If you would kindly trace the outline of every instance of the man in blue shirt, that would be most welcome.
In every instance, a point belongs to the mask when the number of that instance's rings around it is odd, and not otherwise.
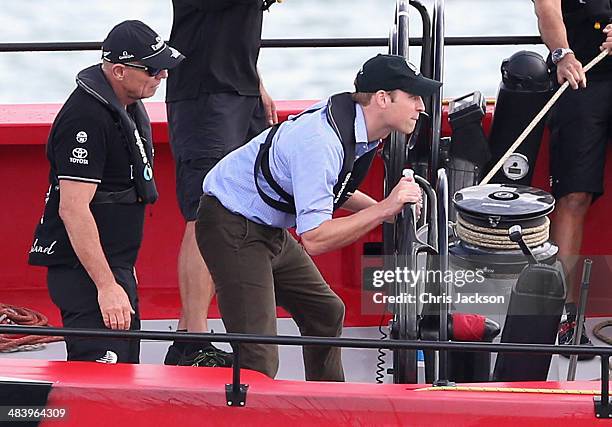
[[[324,280],[309,255],[316,255],[346,246],[398,213],[407,202],[421,204],[421,191],[411,178],[403,178],[385,199],[378,202],[356,189],[367,170],[381,140],[394,131],[411,134],[424,107],[421,96],[429,96],[439,89],[441,83],[422,77],[416,68],[400,56],[379,55],[366,61],[355,80],[356,93],[339,94],[284,123],[270,128],[224,158],[206,176],[196,222],[196,236],[199,248],[215,282],[220,311],[228,332],[276,335],[276,305],[281,306],[291,314],[303,335],[331,337],[341,336],[345,306]],[[308,346],[304,348],[304,361],[307,380],[343,381],[344,377],[339,348]],[[241,366],[275,377],[278,367],[278,351],[275,345],[250,344],[242,346]],[[332,218],[333,211],[340,206],[356,213],[347,217]],[[295,226],[301,245],[286,230]]]

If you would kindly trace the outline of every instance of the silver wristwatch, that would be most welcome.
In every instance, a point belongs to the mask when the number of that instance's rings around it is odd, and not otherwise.
[[[551,52],[551,57],[552,61],[555,65],[563,59],[566,55],[570,54],[574,54],[573,50],[572,50],[568,48],[557,48]]]

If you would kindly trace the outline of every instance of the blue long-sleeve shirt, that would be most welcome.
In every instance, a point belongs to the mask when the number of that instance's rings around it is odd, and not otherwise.
[[[274,137],[270,153],[270,171],[275,180],[283,189],[294,197],[297,216],[276,210],[264,202],[259,195],[253,177],[255,160],[260,147],[265,141],[269,130],[265,131],[240,148],[234,151],[221,160],[207,175],[203,183],[203,194],[215,196],[225,208],[257,223],[279,228],[289,228],[297,226],[297,233],[302,234],[317,227],[325,221],[331,219],[333,211],[334,188],[342,167],[344,152],[339,138],[328,124],[326,103],[320,103],[321,109],[283,123]],[[380,141],[368,142],[366,126],[362,108],[356,103],[355,135],[357,144],[356,158],[377,147]],[[263,191],[276,200],[282,200],[268,185],[260,170],[258,181]]]

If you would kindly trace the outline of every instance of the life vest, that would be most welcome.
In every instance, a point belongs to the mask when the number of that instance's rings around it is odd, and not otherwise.
[[[153,151],[149,118],[141,101],[137,101],[126,108],[121,105],[103,74],[100,66],[96,65],[81,71],[77,77],[77,84],[80,88],[107,107],[116,123],[127,148],[133,173],[133,186],[121,191],[96,191],[90,205],[110,204],[139,204],[156,202],[158,195],[153,177],[152,165]],[[33,241],[28,258],[29,264],[42,266],[69,265],[75,262],[76,257],[63,222],[59,216],[59,181],[52,168],[50,177],[51,182],[45,203],[45,213],[35,229]]]
[[[351,93],[340,93],[330,97],[326,105],[318,108],[305,111],[289,120],[298,120],[301,116],[319,111],[323,108],[327,108],[327,121],[338,137],[343,147],[344,155],[342,167],[336,184],[333,189],[334,196],[333,207],[334,211],[341,207],[354,193],[365,178],[373,160],[377,150],[371,150],[355,161],[355,153],[356,144],[355,133],[355,103],[351,98]],[[254,172],[255,185],[260,196],[265,203],[280,211],[291,214],[296,214],[295,202],[293,196],[285,191],[273,178],[269,166],[269,157],[273,139],[281,124],[277,124],[271,128],[264,143],[260,147],[255,163]],[[281,197],[281,201],[275,199],[266,194],[261,188],[258,181],[259,170],[270,187]]]
[[[132,190],[119,193],[109,193],[97,192],[92,203],[126,203],[133,202],[153,203],[158,199],[158,194],[153,176],[153,151],[151,127],[149,118],[142,102],[139,100],[129,105],[125,108],[119,102],[114,92],[106,79],[100,66],[94,65],[80,72],[76,79],[77,85],[108,108],[119,126],[130,155],[130,162],[134,172],[133,177],[136,195]]]

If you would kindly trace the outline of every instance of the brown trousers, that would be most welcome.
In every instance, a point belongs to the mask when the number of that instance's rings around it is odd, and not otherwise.
[[[308,254],[286,230],[257,224],[224,208],[216,198],[204,195],[201,199],[196,220],[196,236],[199,248],[214,280],[219,307],[225,327],[228,332],[268,335],[277,335],[276,306],[282,307],[289,312],[297,324],[302,335],[310,336],[337,337],[341,335],[344,316],[344,304],[324,280]],[[323,381],[344,381],[340,349],[323,346],[304,346],[303,353],[306,380]],[[256,370],[274,378],[278,370],[278,350],[277,345],[241,344],[241,367]]]

